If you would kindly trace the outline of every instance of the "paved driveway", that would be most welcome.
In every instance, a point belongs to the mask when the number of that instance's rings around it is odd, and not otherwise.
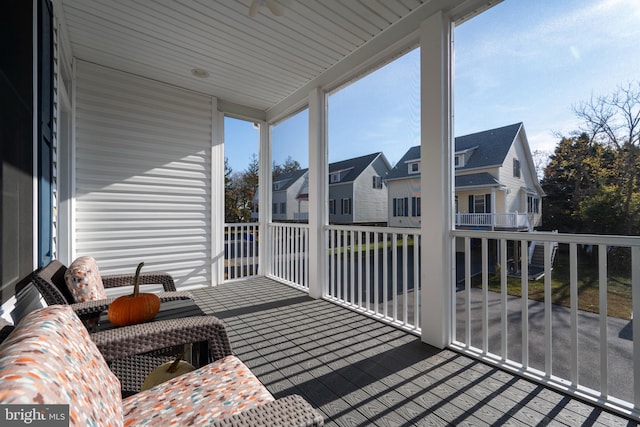
[[[607,321],[608,371],[609,394],[633,402],[633,370],[632,325],[631,321],[609,317]],[[578,333],[579,383],[588,387],[599,389],[600,380],[600,342],[599,315],[582,311],[578,312]],[[570,320],[570,310],[564,307],[552,305],[552,374],[566,379],[570,378],[571,361]],[[529,336],[529,363],[531,367],[544,371],[545,362],[544,317],[544,303],[528,300]],[[521,298],[508,296],[507,310],[508,316],[508,354],[510,359],[521,362],[522,358],[522,321]],[[490,353],[501,354],[500,294],[489,291],[489,325],[488,336]],[[480,289],[471,289],[471,344],[479,349],[482,345],[482,293]],[[456,331],[459,342],[464,340],[464,311],[466,296],[465,291],[458,291],[457,296],[457,314]]]

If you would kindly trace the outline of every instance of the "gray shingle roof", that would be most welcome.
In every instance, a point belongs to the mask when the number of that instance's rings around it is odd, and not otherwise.
[[[295,171],[284,173],[273,179],[273,191],[283,191],[287,189],[301,177],[306,173],[308,169],[300,169]],[[276,183],[281,183],[279,189],[275,190]]]
[[[345,175],[341,176],[340,183],[352,182],[379,156],[383,154],[380,152],[370,154],[332,163],[328,165],[329,173],[350,169]]]
[[[455,138],[455,151],[458,152],[471,149],[476,147],[472,154],[468,159],[464,166],[456,169],[458,171],[502,165],[511,146],[518,132],[522,126],[521,122],[510,125],[458,137]],[[410,148],[405,154],[397,163],[389,174],[384,178],[387,180],[406,178],[410,176],[419,176],[419,174],[411,175],[408,172],[407,161],[420,159],[420,146],[415,146]]]
[[[479,186],[498,186],[499,182],[490,174],[486,172],[471,174],[467,175],[455,176],[455,188],[459,188]]]

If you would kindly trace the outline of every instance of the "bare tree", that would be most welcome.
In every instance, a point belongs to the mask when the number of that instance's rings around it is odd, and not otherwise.
[[[537,149],[531,152],[535,170],[538,180],[542,180],[544,176],[544,170],[549,163],[550,162],[550,158],[554,151],[546,150],[541,150]]]
[[[619,86],[612,94],[603,96],[591,96],[590,101],[585,101],[573,106],[574,113],[584,121],[584,131],[588,133],[592,139],[611,146],[620,153],[620,186],[623,192],[624,202],[624,217],[628,219],[638,212],[631,212],[632,201],[634,194],[638,189],[640,178],[640,82],[629,82],[626,86]],[[632,222],[628,221],[629,228]]]

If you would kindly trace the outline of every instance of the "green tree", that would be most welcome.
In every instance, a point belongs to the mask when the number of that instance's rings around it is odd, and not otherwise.
[[[283,174],[295,171],[300,170],[301,167],[299,162],[295,160],[289,155],[282,165],[278,165],[275,161],[273,162],[272,173],[272,177],[275,178]]]
[[[228,162],[228,158],[225,158],[224,165],[224,172],[225,194],[225,222],[230,223],[237,222],[238,217],[237,208],[237,202],[235,189],[234,184],[232,177],[233,172]]]
[[[610,183],[615,172],[615,155],[611,149],[592,139],[585,133],[569,138],[563,137],[556,148],[545,170],[541,184],[546,194],[543,212],[543,223],[545,229],[556,229],[562,232],[578,233],[583,232],[584,227],[581,209],[581,203],[597,194],[606,185]]]
[[[233,172],[229,166],[226,158],[225,161],[225,221],[230,223],[247,222],[252,222],[251,215],[254,209],[254,197],[256,193],[258,185],[258,180],[259,164],[256,154],[252,154],[248,167],[242,172]]]

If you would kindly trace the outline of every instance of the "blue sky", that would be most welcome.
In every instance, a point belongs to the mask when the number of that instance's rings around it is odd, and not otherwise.
[[[572,106],[595,95],[605,95],[614,91],[618,85],[640,80],[640,0],[506,0],[484,13],[458,26],[455,31],[454,108],[455,135],[458,136],[523,121],[532,150],[553,151],[558,141],[557,133],[568,135],[579,128],[580,123],[572,111]],[[419,54],[417,50],[329,96],[329,162],[337,161],[382,150],[393,166],[410,146],[419,144]],[[273,128],[273,159],[281,164],[289,155],[300,162],[303,167],[307,167],[307,116],[305,111]],[[245,168],[252,153],[257,153],[257,132],[249,123],[227,120],[225,126],[227,156],[234,172]]]

